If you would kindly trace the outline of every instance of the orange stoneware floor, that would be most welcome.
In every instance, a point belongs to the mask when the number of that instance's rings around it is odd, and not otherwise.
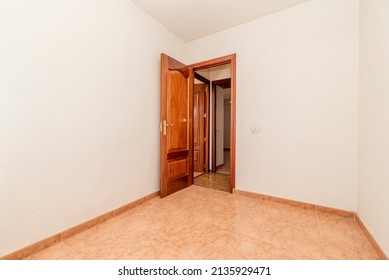
[[[165,198],[155,198],[118,216],[31,256],[26,259],[80,259],[84,260],[101,259],[254,259],[270,259],[274,260],[287,259],[378,259],[378,256],[355,220],[313,210],[296,207],[290,205],[239,194],[233,194],[202,187],[192,186]]]

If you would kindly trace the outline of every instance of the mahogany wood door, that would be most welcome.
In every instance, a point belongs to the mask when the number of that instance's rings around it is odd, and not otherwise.
[[[193,69],[164,54],[161,54],[161,78],[160,139],[160,196],[164,197],[189,186],[193,184],[193,146],[192,137],[193,129],[192,125],[193,117]]]
[[[205,166],[205,140],[206,142],[205,135],[205,112],[204,108],[205,96],[205,84],[201,83],[202,84],[195,84],[193,94],[193,105],[194,109],[193,118],[193,146],[194,144],[193,153],[193,167],[195,172],[204,172]]]

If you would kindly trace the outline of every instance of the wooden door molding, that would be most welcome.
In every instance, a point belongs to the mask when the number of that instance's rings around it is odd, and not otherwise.
[[[232,193],[235,186],[235,176],[236,154],[236,54],[233,54],[225,56],[205,61],[193,64],[192,63],[189,67],[193,69],[194,71],[218,66],[228,64],[230,64],[231,82],[231,116],[230,149],[230,192]]]
[[[219,86],[224,89],[231,88],[231,78],[228,78],[224,79],[212,81],[212,84],[216,84],[214,85]]]
[[[193,121],[193,69],[164,54],[161,54],[161,81],[160,136],[160,196],[164,197],[193,184]]]

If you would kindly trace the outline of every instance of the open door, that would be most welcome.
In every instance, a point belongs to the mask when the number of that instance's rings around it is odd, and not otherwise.
[[[161,78],[160,139],[160,196],[164,197],[189,186],[193,184],[193,144],[191,140],[193,131],[192,123],[193,119],[193,69],[164,54],[161,54]]]
[[[194,117],[193,123],[194,127],[193,142],[194,142],[193,167],[195,172],[205,172],[205,140],[206,142],[205,133],[205,119],[206,115],[205,110],[205,83],[195,84],[194,89],[193,95]]]

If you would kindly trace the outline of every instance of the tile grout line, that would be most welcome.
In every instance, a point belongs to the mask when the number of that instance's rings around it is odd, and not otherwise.
[[[315,210],[315,215],[316,219],[319,229],[320,233],[320,237],[323,250],[325,255],[328,256],[327,251],[325,244],[323,231],[322,230],[320,220],[319,222],[318,212],[315,206],[314,212]]]
[[[332,246],[336,246],[335,247],[349,252],[358,253],[358,250],[350,248],[346,246],[343,245],[345,244],[334,244],[333,242],[329,241],[327,243]],[[323,241],[324,247],[325,252],[327,256],[329,255],[326,248],[328,247],[325,245],[324,236],[320,223],[319,219],[318,218],[319,226],[320,230]],[[354,218],[351,218],[352,221],[355,222],[359,229],[361,228],[360,226]],[[370,241],[371,240],[366,240],[370,243],[369,244],[373,245],[372,244]],[[318,212],[321,212],[319,211],[321,210],[317,211],[317,219],[318,217]],[[341,218],[348,219],[347,217],[343,217]],[[376,253],[378,252],[374,249],[374,250]]]
[[[145,235],[149,235],[148,236],[157,240],[164,244],[165,246],[167,245],[169,247],[176,249],[181,253],[183,253],[183,251],[177,247],[172,244],[170,244],[170,243],[163,240],[159,238],[157,237],[159,236],[155,236],[147,232],[145,232]]]
[[[323,251],[326,257],[327,255],[324,247],[322,235],[320,227],[318,223],[318,217],[317,217],[315,209],[300,208],[302,207],[298,205],[297,206],[288,204],[286,204],[292,207],[304,209],[309,210],[313,210],[315,214],[315,224],[319,227],[320,237],[320,238],[319,244],[318,241],[307,236],[306,239],[319,245]],[[289,225],[289,226],[294,228],[300,231],[301,229],[301,225],[300,225],[292,218],[285,216],[283,216]],[[271,241],[265,241],[271,244],[280,248],[283,248],[284,250],[288,250],[288,248],[281,244],[275,243]],[[317,258],[313,255],[299,252],[301,253],[301,254],[309,259],[315,259]],[[275,201],[271,198],[271,202],[285,204],[284,202],[280,201]]]
[[[264,241],[262,238],[262,234],[263,232],[268,218],[272,204],[273,203],[272,200],[269,200],[269,204],[268,208],[266,212],[265,218],[263,226],[262,226],[259,235],[260,233],[260,239]]]

